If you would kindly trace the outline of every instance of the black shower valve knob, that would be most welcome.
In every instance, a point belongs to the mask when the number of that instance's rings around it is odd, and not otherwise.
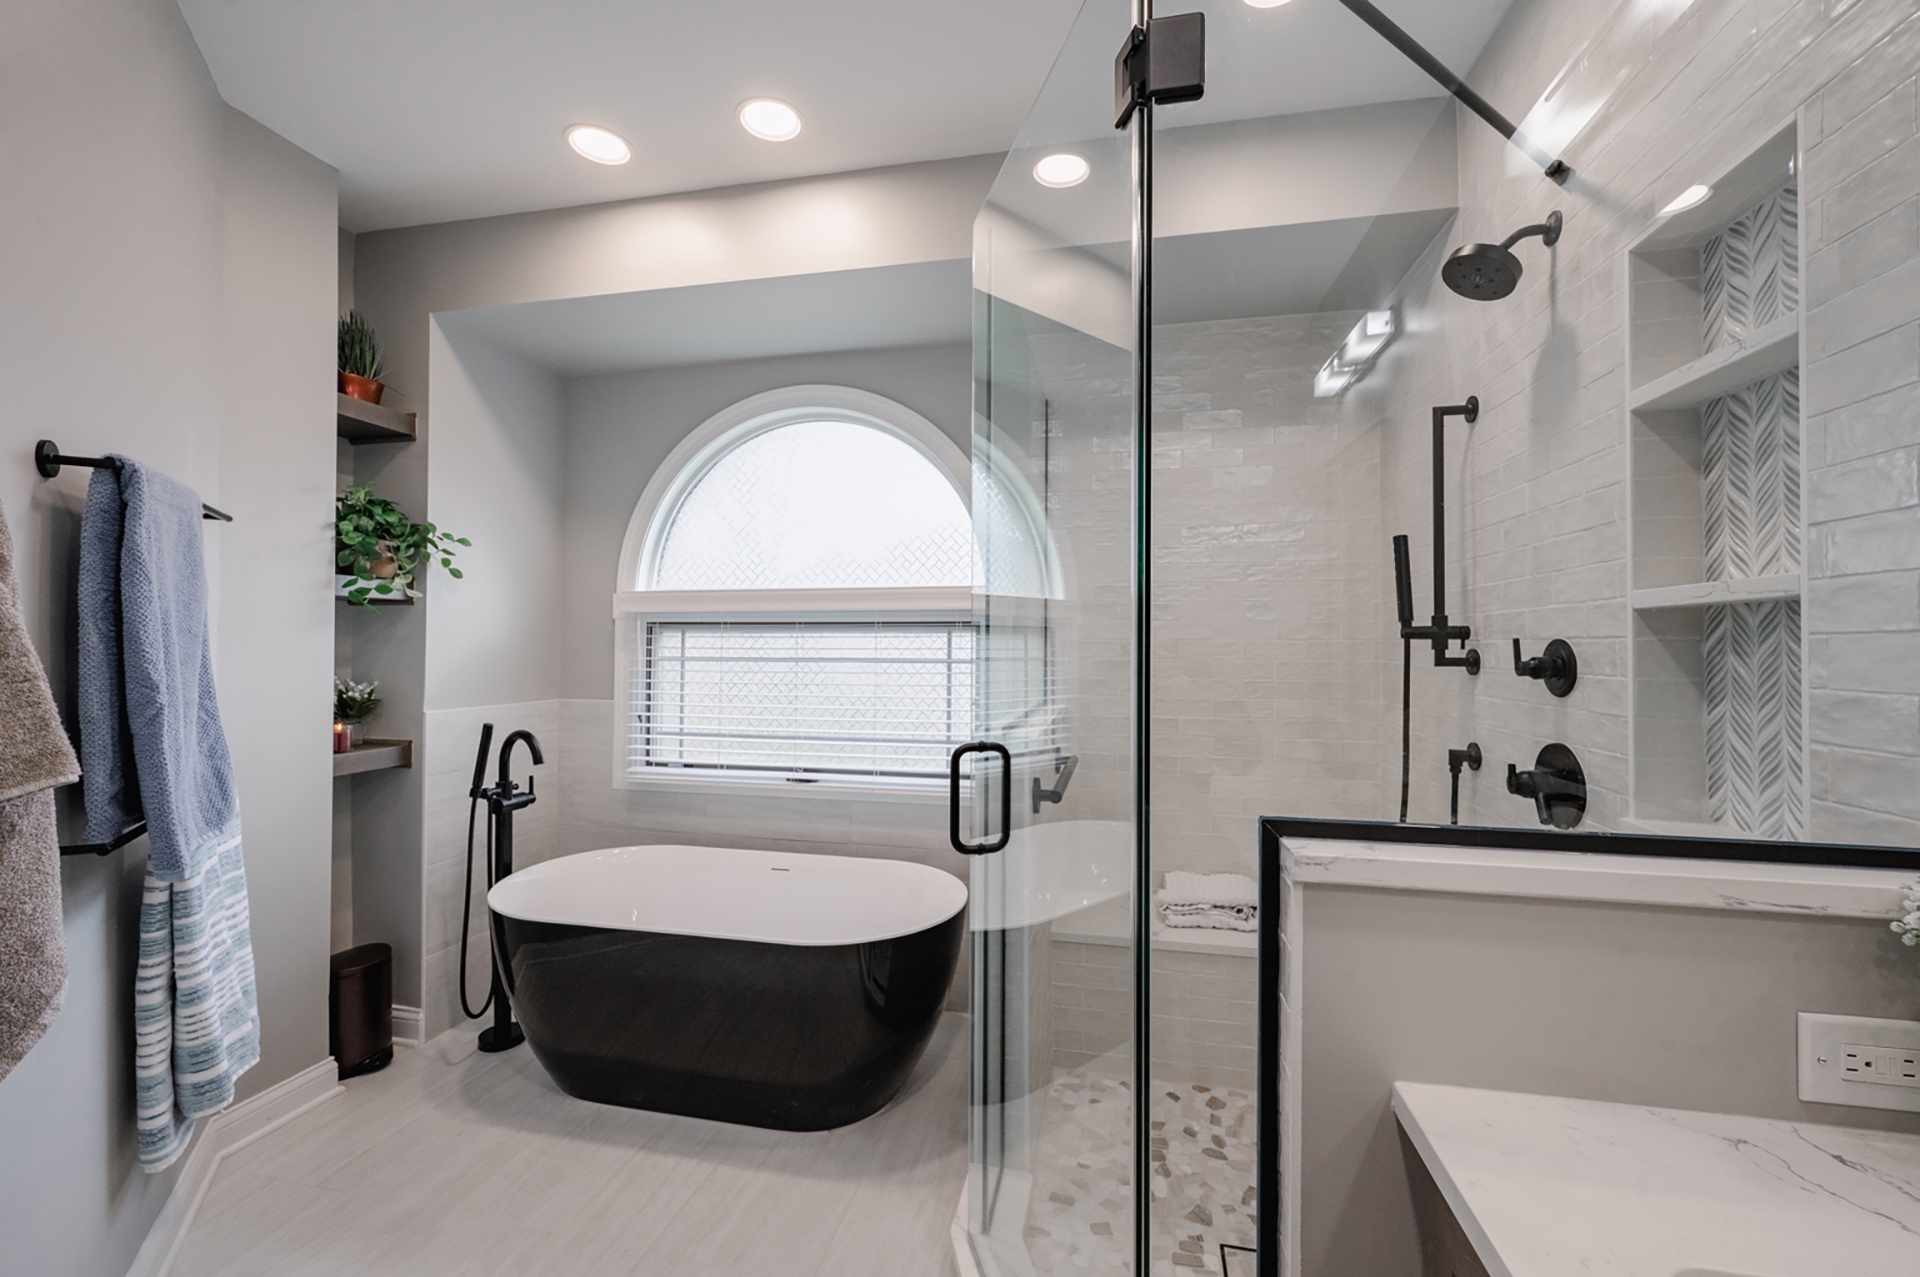
[[[1520,638],[1513,639],[1514,672],[1518,676],[1542,681],[1554,696],[1564,698],[1570,694],[1577,682],[1577,660],[1572,646],[1563,639],[1550,640],[1541,656],[1529,658],[1523,656]]]
[[[1521,771],[1513,762],[1508,765],[1506,787],[1509,794],[1534,800],[1539,823],[1563,829],[1575,828],[1581,821],[1587,804],[1586,778],[1577,758],[1567,746],[1556,742],[1543,747],[1532,770]]]

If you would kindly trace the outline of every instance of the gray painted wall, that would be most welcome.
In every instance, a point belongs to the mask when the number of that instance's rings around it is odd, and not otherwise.
[[[435,409],[437,453],[429,478],[428,502],[434,523],[474,542],[454,559],[465,575],[455,582],[437,564],[432,570],[437,588],[427,616],[426,710],[544,700],[559,696],[560,610],[562,566],[562,381],[525,359],[450,322],[435,321],[430,390]]]
[[[963,259],[971,253],[971,221],[999,163],[999,157],[974,157],[824,177],[358,235],[353,240],[353,300],[383,336],[390,384],[418,413],[418,443],[355,449],[354,475],[415,515],[463,529],[435,503],[484,502],[497,476],[469,469],[447,448],[436,451],[435,405],[427,403],[439,314],[458,310],[729,281]],[[450,711],[500,704],[527,705],[491,693],[497,683],[526,677],[508,666],[523,654],[512,648],[437,686],[433,723],[426,713],[428,622],[437,598],[453,595],[466,583],[428,577],[424,605],[343,617],[338,630],[355,679],[379,679],[386,702],[374,727],[382,734],[417,741],[415,768],[356,776],[351,785],[353,935],[356,942],[385,941],[396,946],[396,1002],[426,1007],[429,1032],[445,1023],[446,991],[422,969],[442,902],[459,898],[450,874],[429,883],[433,845],[464,819],[429,793],[428,775],[437,768],[470,766],[472,739]]]
[[[30,465],[33,439],[49,433],[72,452],[128,451],[198,488],[240,522],[207,530],[222,708],[239,767],[264,1023],[263,1061],[241,1081],[250,1095],[325,1056],[325,806],[324,685],[330,656],[314,553],[325,542],[328,324],[334,300],[335,196],[331,171],[222,105],[175,6],[126,0],[82,5],[22,0],[0,9],[0,161],[9,176],[0,193],[0,356],[10,407],[0,431],[0,501],[16,541],[28,622],[63,705],[72,706],[76,536],[85,471],[42,482]],[[141,842],[114,856],[62,866],[71,983],[54,1029],[0,1086],[0,1270],[37,1277],[106,1277],[124,1272],[176,1175],[147,1176],[134,1166],[131,1045],[132,940],[145,852]],[[109,163],[86,141],[121,139]]]
[[[1801,1010],[1910,1019],[1920,1002],[1914,957],[1881,922],[1317,887],[1303,894],[1304,931],[1294,941],[1301,966],[1301,1271],[1308,1277],[1417,1277],[1421,1269],[1406,1176],[1388,1102],[1392,1082],[1402,1079],[1920,1133],[1920,1115],[1800,1103],[1796,1097],[1796,1014]]]
[[[224,191],[224,426],[219,448],[220,503],[236,523],[207,527],[210,550],[219,553],[223,586],[218,614],[217,678],[241,799],[262,1027],[262,1062],[241,1081],[244,1098],[327,1057],[331,771],[332,570],[333,409],[336,183],[335,171],[240,112],[226,107]]]

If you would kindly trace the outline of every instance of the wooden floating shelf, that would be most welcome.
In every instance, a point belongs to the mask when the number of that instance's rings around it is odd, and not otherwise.
[[[1802,578],[1798,572],[1760,577],[1688,584],[1632,591],[1631,601],[1634,611],[1644,611],[1708,606],[1732,603],[1799,599],[1802,589]]]
[[[356,444],[414,442],[416,438],[416,414],[391,407],[372,404],[342,393],[337,393],[337,436]]]
[[[417,601],[410,595],[401,593],[393,596],[370,595],[367,601],[376,606],[412,606]],[[355,607],[347,592],[345,582],[356,579],[336,574],[335,587],[335,597],[342,602]]]
[[[333,776],[338,777],[385,769],[411,769],[413,744],[410,740],[367,739],[346,753],[334,753],[333,758]]]
[[[1757,330],[1747,338],[1714,351],[1632,392],[1629,407],[1637,413],[1695,407],[1727,394],[1754,381],[1790,369],[1799,363],[1799,316],[1796,311]]]

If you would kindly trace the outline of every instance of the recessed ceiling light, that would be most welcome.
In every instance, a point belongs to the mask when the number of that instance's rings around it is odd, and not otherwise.
[[[583,157],[600,164],[614,166],[627,163],[631,158],[632,152],[627,142],[618,135],[606,129],[589,125],[575,125],[566,130],[566,139],[572,148]]]
[[[1044,186],[1062,188],[1077,185],[1089,176],[1090,166],[1087,160],[1078,154],[1063,152],[1045,156],[1037,162],[1033,170],[1034,179]]]
[[[1662,216],[1673,214],[1697,206],[1712,195],[1712,187],[1702,184],[1692,185],[1659,211]]]
[[[742,104],[738,112],[738,118],[743,128],[755,137],[771,141],[783,141],[793,139],[801,130],[800,114],[791,106],[775,99],[755,99]]]
[[[1265,9],[1277,7],[1286,4],[1289,0],[1244,0],[1251,7]]]

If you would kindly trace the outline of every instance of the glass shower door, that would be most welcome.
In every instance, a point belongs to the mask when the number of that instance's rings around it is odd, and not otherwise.
[[[973,507],[978,553],[974,606],[976,746],[958,761],[954,840],[970,849],[974,1012],[967,1223],[973,1253],[984,1275],[1134,1272],[1136,1120],[1134,1058],[1137,957],[1133,919],[1141,827],[1137,699],[1141,548],[1137,484],[1142,405],[1138,394],[1135,127],[1113,127],[1113,60],[1134,24],[1128,0],[1089,0],[975,225]]]

